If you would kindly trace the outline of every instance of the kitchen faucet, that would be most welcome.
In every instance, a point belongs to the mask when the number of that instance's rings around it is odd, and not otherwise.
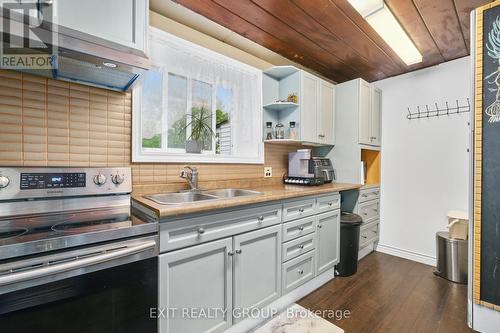
[[[187,180],[187,181],[190,186],[190,191],[195,191],[199,190],[198,185],[198,171],[196,167],[186,166],[184,166],[180,173],[180,177]]]

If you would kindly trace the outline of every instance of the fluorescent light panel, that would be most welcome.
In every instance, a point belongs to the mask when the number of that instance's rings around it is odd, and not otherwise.
[[[408,66],[411,65],[422,62],[422,55],[408,36],[392,13],[382,0],[348,0],[351,5],[355,8],[384,40]]]

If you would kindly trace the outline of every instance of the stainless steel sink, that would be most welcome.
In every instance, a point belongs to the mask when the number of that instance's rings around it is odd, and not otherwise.
[[[216,189],[214,190],[207,190],[202,192],[203,194],[207,194],[215,196],[221,198],[232,198],[246,196],[261,195],[262,193],[257,191],[241,189]]]
[[[169,193],[148,195],[144,197],[160,204],[170,205],[174,205],[190,203],[209,200],[216,200],[220,198],[210,195],[197,192],[183,192],[181,193]]]
[[[202,201],[213,200],[220,200],[233,198],[247,196],[261,195],[262,193],[257,191],[241,189],[217,189],[213,190],[206,190],[199,192],[188,192],[166,193],[162,193],[150,195],[147,195],[144,197],[160,204],[169,205],[174,205],[185,204]]]

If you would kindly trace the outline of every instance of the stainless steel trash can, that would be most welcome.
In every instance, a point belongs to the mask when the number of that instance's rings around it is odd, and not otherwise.
[[[468,266],[468,247],[467,240],[455,239],[450,238],[448,232],[436,232],[436,239],[437,263],[435,274],[453,282],[467,284]]]

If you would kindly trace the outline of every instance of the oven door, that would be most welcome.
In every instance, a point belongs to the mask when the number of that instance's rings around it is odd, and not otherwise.
[[[150,309],[157,307],[158,264],[156,236],[92,247],[9,263],[0,264],[0,327],[2,332],[14,332],[19,333],[30,332],[93,332],[157,332],[157,320],[150,317]]]

